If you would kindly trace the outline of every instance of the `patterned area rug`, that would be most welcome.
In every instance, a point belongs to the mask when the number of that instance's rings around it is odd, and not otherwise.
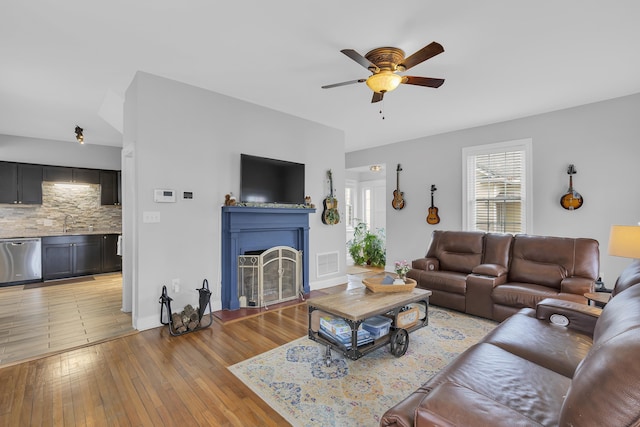
[[[410,334],[408,350],[404,356],[397,358],[390,353],[388,345],[378,349],[355,361],[346,358],[337,351],[332,351],[332,363],[328,368],[324,361],[325,347],[305,337],[229,367],[234,374],[295,427],[302,426],[342,427],[353,426],[371,427],[378,426],[383,413],[412,392],[451,361],[464,350],[478,341],[496,326],[495,322],[436,307],[429,307],[429,325]]]

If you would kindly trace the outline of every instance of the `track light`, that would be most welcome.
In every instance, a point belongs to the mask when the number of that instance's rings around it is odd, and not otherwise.
[[[83,130],[81,127],[77,126],[76,125],[75,130],[76,138],[79,144],[84,144],[84,141]]]

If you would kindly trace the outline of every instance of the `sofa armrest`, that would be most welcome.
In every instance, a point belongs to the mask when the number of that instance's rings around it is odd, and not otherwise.
[[[492,294],[493,290],[496,286],[506,283],[507,275],[497,276],[484,275],[472,273],[466,277],[465,312],[474,315],[490,319],[493,319],[493,303]]]
[[[508,271],[506,267],[498,264],[480,264],[472,269],[472,273],[476,274],[489,276],[498,277],[506,275]]]
[[[415,427],[440,426],[444,427],[463,426],[478,426],[507,427],[532,425],[532,420],[516,411],[471,389],[452,382],[445,382],[435,387],[422,401],[416,409]]]
[[[561,282],[561,293],[567,293],[572,294],[583,295],[589,292],[594,292],[594,280],[586,278],[575,276],[565,278]]]
[[[427,271],[432,271],[439,270],[439,260],[435,258],[421,258],[412,261],[412,268],[415,269]]]
[[[600,316],[602,309],[570,301],[551,298],[546,298],[537,304],[536,309],[536,319],[545,320],[551,323],[557,324],[593,336],[593,332],[597,321]]]

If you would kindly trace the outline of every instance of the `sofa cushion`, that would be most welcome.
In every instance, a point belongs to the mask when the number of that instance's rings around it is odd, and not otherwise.
[[[640,283],[640,260],[635,260],[622,272],[616,281],[614,287],[612,291],[612,297],[616,296],[617,294],[634,285]]]
[[[500,304],[516,308],[535,307],[537,303],[545,298],[558,296],[558,290],[544,286],[527,283],[522,283],[511,282],[493,288],[492,297],[494,304]]]
[[[437,230],[433,232],[432,241],[426,256],[428,258],[437,258],[440,263],[440,269],[443,270],[464,273],[470,273],[475,266],[482,263],[484,232],[478,232],[446,231]]]
[[[510,317],[486,336],[483,341],[497,346],[507,351],[567,377],[571,378],[580,362],[585,358],[593,343],[592,338],[588,335],[549,323],[548,321],[535,318],[535,312],[529,309],[524,310]]]
[[[633,286],[620,293],[610,300],[610,301],[602,312],[594,329],[594,345],[598,345],[607,341],[617,335],[630,329],[638,328],[640,324],[640,286]]]
[[[416,410],[415,427],[431,427],[435,426],[442,427],[467,426],[519,427],[539,426],[539,424],[508,407],[468,388],[451,382],[444,382],[436,387],[420,404]],[[459,404],[464,401],[464,410],[460,411]]]
[[[511,248],[513,237],[511,234],[487,233],[485,236],[484,247],[484,251],[482,263],[485,264],[496,264],[504,267],[508,267],[509,263]]]
[[[423,388],[435,388],[441,383],[452,382],[476,392],[491,400],[503,405],[542,425],[558,425],[562,401],[560,397],[566,395],[571,382],[569,378],[531,362],[494,345],[486,343],[480,343],[471,347],[431,379]]]
[[[564,402],[560,425],[565,426],[640,426],[640,386],[640,365],[637,360],[640,349],[640,328],[634,327],[611,338],[601,345],[595,345],[578,368]]]
[[[468,274],[448,271],[427,271],[413,270],[411,275],[408,277],[416,279],[421,287],[431,290],[440,290],[458,294],[464,295],[466,290],[466,275]]]
[[[518,234],[514,238],[511,264],[509,274],[509,281],[538,284],[559,289],[561,281],[567,277],[576,276],[595,279],[598,273],[599,263],[599,255],[598,242],[592,239],[576,238],[565,238],[559,237]]]

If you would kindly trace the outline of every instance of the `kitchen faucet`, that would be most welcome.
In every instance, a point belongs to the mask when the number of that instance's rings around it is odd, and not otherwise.
[[[75,220],[73,216],[69,214],[67,214],[64,219],[63,229],[63,233],[65,233],[69,231],[69,219],[72,224],[75,223]]]

